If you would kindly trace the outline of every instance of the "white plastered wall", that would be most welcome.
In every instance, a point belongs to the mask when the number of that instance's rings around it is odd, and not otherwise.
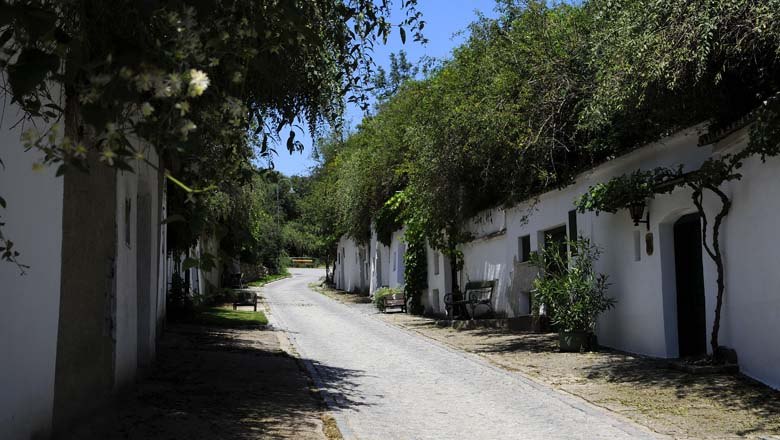
[[[7,438],[45,437],[51,428],[60,298],[62,237],[63,191],[63,179],[55,177],[56,166],[33,172],[33,163],[41,159],[41,155],[34,151],[25,151],[20,140],[21,131],[31,126],[27,123],[11,128],[21,115],[13,104],[5,103],[0,132],[0,159],[4,164],[0,169],[0,196],[7,201],[7,209],[0,209],[3,234],[14,243],[14,248],[20,252],[19,261],[30,266],[23,276],[15,265],[0,260],[0,389],[0,436]]]
[[[372,235],[370,243],[370,294],[373,295],[377,289],[389,285],[390,265],[390,248],[382,243],[378,240],[377,233],[372,224]]]
[[[598,335],[602,344],[631,352],[660,357],[678,356],[676,294],[674,258],[673,225],[681,216],[695,212],[688,189],[678,189],[672,194],[660,195],[649,202],[650,230],[644,225],[634,226],[627,212],[592,214],[577,214],[578,233],[587,237],[604,250],[596,269],[609,274],[611,285],[609,292],[618,301],[614,310],[603,315],[599,322]],[[743,179],[723,186],[734,202],[721,233],[726,270],[726,286],[720,335],[720,344],[736,349],[744,373],[776,388],[780,387],[780,344],[776,343],[775,336],[780,333],[780,271],[775,267],[780,258],[776,227],[780,204],[776,194],[780,193],[780,159],[774,158],[764,163],[756,158],[747,161],[741,170]],[[574,200],[594,184],[633,170],[684,164],[687,170],[694,170],[713,153],[713,146],[697,147],[698,131],[691,129],[621,157],[580,176],[575,184],[562,190],[545,193],[536,200],[509,209],[506,236],[498,240],[506,247],[488,242],[465,245],[466,275],[470,277],[493,273],[498,280],[504,277],[498,265],[508,265],[517,255],[517,237],[530,234],[532,251],[539,248],[543,231],[565,224]],[[714,265],[704,252],[703,259],[708,342],[714,316],[716,292],[716,273]],[[735,151],[748,143],[747,130],[743,129],[717,144],[717,151]],[[706,196],[705,205],[711,219],[718,205],[712,196]],[[647,239],[652,242],[653,252],[648,254]],[[634,234],[639,237],[637,249]]]
[[[404,285],[404,257],[406,245],[403,240],[405,228],[399,230],[392,233],[391,238],[391,243],[389,249],[389,273],[388,286],[392,288],[396,288]]]
[[[742,372],[780,390],[780,343],[776,342],[780,331],[780,246],[777,229],[780,212],[780,158],[770,158],[763,164],[759,158],[750,158],[741,169],[743,179],[728,184],[725,190],[730,196],[733,203],[729,214],[724,222],[721,240],[725,263],[725,278],[726,286],[721,324],[720,344],[736,349]],[[719,143],[717,151],[732,152],[743,147],[748,141],[747,129],[743,129]],[[714,303],[716,291],[714,267],[710,266],[710,277],[705,279],[707,291],[708,337],[714,315]]]
[[[115,351],[115,387],[120,388],[134,381],[137,364],[137,281],[137,227],[137,201],[138,181],[135,173],[124,172],[120,171],[117,176],[116,220],[117,224],[117,247],[115,267],[115,294],[114,327]],[[130,204],[129,215],[126,211],[125,202]]]
[[[335,277],[336,288],[347,291],[367,291],[369,288],[369,277],[368,250],[366,246],[359,245],[355,240],[344,235],[338,242],[338,259],[336,264]]]
[[[157,255],[159,247],[160,220],[158,182],[158,171],[145,163],[135,163],[135,172],[118,171],[117,176],[116,218],[117,222],[117,252],[116,256],[114,330],[115,344],[115,387],[120,388],[131,383],[135,379],[139,364],[148,365],[154,357],[159,315],[159,269]],[[148,273],[145,279],[139,281],[139,263],[148,267]],[[139,214],[146,216],[144,231],[139,228]],[[153,164],[157,161],[156,154],[151,150],[146,153]]]
[[[451,271],[449,259],[436,250],[432,249],[430,246],[426,246],[427,252],[427,273],[428,287],[423,294],[422,299],[422,303],[425,309],[425,313],[431,315],[443,315],[446,313],[444,301],[444,297],[447,293],[451,293]]]

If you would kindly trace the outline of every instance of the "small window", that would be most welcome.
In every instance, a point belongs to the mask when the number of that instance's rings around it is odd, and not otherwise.
[[[518,237],[518,258],[519,262],[526,262],[530,260],[530,235],[526,235]]]
[[[439,267],[440,261],[440,255],[438,251],[434,251],[433,256],[434,275],[439,275],[440,271]]]
[[[393,266],[392,270],[395,272],[397,269],[397,251],[394,251],[393,254]]]
[[[124,232],[125,244],[129,247],[131,244],[131,222],[132,206],[130,197],[125,199],[124,220]]]

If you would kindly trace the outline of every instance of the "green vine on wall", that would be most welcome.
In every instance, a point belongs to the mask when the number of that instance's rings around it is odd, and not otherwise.
[[[427,280],[428,275],[427,270],[427,253],[426,240],[422,229],[413,224],[408,224],[404,234],[404,240],[407,246],[404,256],[404,262],[405,266],[404,275],[404,292],[408,300],[410,301],[408,309],[411,314],[422,314],[422,308],[421,299],[422,291],[428,287]]]

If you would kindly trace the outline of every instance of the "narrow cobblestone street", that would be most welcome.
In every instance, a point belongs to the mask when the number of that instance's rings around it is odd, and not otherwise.
[[[656,434],[588,403],[540,385],[523,377],[497,369],[475,356],[463,353],[376,319],[372,304],[346,306],[313,291],[307,286],[324,275],[321,270],[293,269],[293,278],[273,283],[264,288],[264,295],[269,306],[271,323],[286,331],[322,389],[344,438],[375,439],[448,439],[453,438],[494,439],[502,438],[529,439],[587,439],[658,438]]]

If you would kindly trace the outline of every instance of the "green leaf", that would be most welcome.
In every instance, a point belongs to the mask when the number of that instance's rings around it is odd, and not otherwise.
[[[182,270],[187,270],[198,266],[199,262],[197,259],[188,257],[183,261],[182,266]]]
[[[120,159],[114,163],[114,167],[118,169],[123,171],[127,171],[131,173],[135,173],[135,169],[129,164],[124,160]]]
[[[406,40],[406,32],[404,28],[403,27],[399,27],[400,35],[402,43],[405,44]]]
[[[21,97],[28,95],[38,86],[42,84],[48,74],[57,70],[60,64],[60,58],[56,55],[47,53],[41,50],[33,48],[27,48],[23,50],[18,59],[14,64],[8,66],[8,81],[11,87],[15,100],[19,101]]]

